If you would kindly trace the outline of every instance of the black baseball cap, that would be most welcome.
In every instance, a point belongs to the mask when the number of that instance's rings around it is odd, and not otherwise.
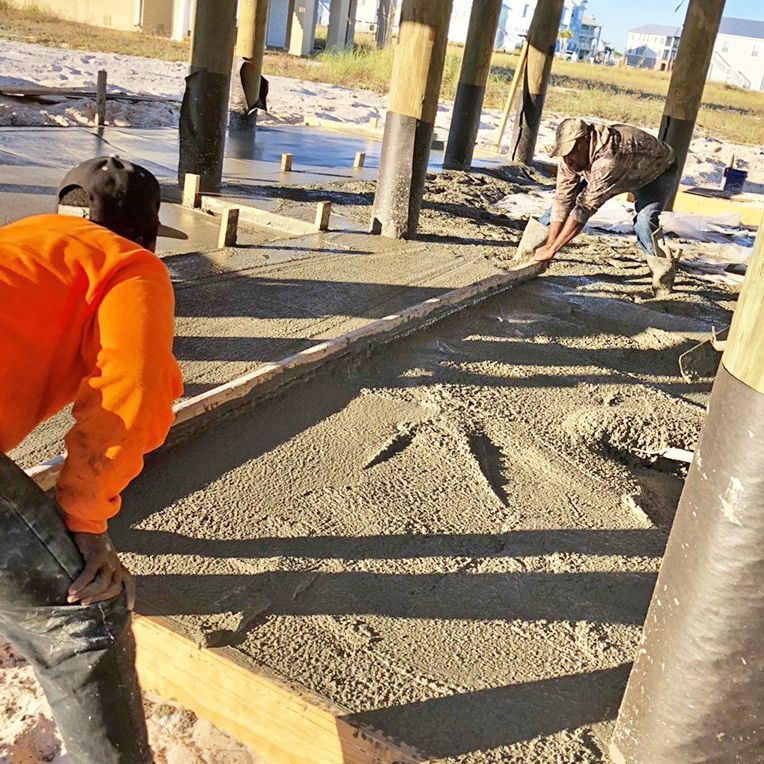
[[[158,236],[183,239],[189,238],[185,233],[161,224],[159,217],[161,198],[160,186],[155,176],[147,169],[115,156],[88,159],[68,172],[59,187],[58,194],[59,213],[80,215],[140,244],[153,241]]]

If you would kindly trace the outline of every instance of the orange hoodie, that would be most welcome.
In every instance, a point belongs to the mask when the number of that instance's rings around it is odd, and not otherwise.
[[[120,493],[142,469],[144,454],[162,444],[173,420],[172,401],[183,392],[179,369],[172,354],[174,297],[167,270],[154,254],[96,224],[74,217],[47,215],[27,218],[0,229],[0,450],[7,453],[37,425],[73,401],[75,424],[66,436],[67,457],[57,488],[67,527],[72,531],[101,532],[120,507]]]

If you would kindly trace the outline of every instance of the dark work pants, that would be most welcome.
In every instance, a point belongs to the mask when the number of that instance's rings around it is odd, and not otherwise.
[[[654,248],[653,235],[660,227],[660,215],[667,205],[674,192],[677,174],[677,168],[675,163],[662,174],[645,186],[633,193],[635,206],[634,229],[640,247],[646,255],[657,257],[663,256]]]
[[[9,459],[0,452],[0,631],[31,664],[45,693],[73,764],[140,764],[153,761],[148,746],[141,696],[135,672],[135,647],[124,596],[88,607],[66,604],[67,589],[83,568],[82,558],[64,525],[55,502]]]

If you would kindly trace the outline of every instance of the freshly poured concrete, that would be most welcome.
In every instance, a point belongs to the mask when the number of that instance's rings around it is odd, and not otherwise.
[[[500,269],[479,255],[466,256],[450,247],[380,240],[356,230],[294,238],[275,238],[273,232],[247,232],[252,244],[214,252],[163,257],[173,282],[176,299],[176,335],[174,349],[183,373],[186,397],[194,396],[251,371],[264,364],[284,358],[322,340],[333,338],[414,304],[498,273]],[[73,422],[66,411],[42,424],[10,455],[26,468],[64,451],[63,437]]]
[[[688,391],[675,373],[676,336],[572,306],[544,279],[519,288],[362,359],[326,371],[154,458],[128,492],[111,530],[128,566],[138,575],[141,609],[172,617],[204,645],[233,645],[255,668],[260,664],[345,706],[366,722],[438,759],[463,762],[606,762],[606,742],[635,651],[681,479],[656,467],[653,453],[667,446],[692,448],[702,417],[702,407],[678,399]],[[641,375],[633,370],[639,356],[649,370]],[[629,372],[617,370],[626,357]]]
[[[239,247],[215,252],[219,219],[166,202],[161,211],[162,222],[187,232],[188,240],[159,239],[158,247],[176,286],[177,313],[176,351],[186,383],[186,397],[193,396],[324,339],[332,338],[420,301],[500,272],[487,260],[492,248],[459,241],[396,242],[367,235],[368,215],[353,219],[334,213],[330,233],[299,237],[240,224]],[[292,127],[259,129],[255,135],[230,133],[225,168],[226,198],[313,221],[316,201],[331,199],[339,207],[354,195],[290,187],[299,184],[317,184],[319,189],[338,181],[354,182],[375,177],[378,145],[374,140]],[[0,128],[0,225],[28,215],[54,212],[57,186],[68,168],[93,155],[113,153],[143,164],[158,176],[168,197],[176,198],[177,133],[170,129]],[[64,451],[63,437],[73,422],[66,411],[39,426],[11,455],[27,468]],[[293,152],[295,172],[279,173],[279,161],[282,151]],[[358,171],[351,167],[356,150],[367,151],[367,167]]]

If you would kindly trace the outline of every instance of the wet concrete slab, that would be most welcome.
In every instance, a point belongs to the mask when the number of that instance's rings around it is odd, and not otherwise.
[[[3,224],[28,215],[54,212],[57,185],[70,167],[94,155],[114,153],[145,165],[159,177],[166,198],[160,214],[164,223],[187,233],[187,240],[159,239],[158,250],[174,281],[177,308],[176,349],[186,384],[186,397],[196,395],[268,363],[449,290],[469,284],[500,272],[482,253],[450,243],[392,241],[367,234],[366,225],[333,213],[330,232],[298,236],[241,224],[236,248],[216,250],[219,218],[169,202],[177,198],[177,132],[169,129],[0,128],[0,220]],[[368,180],[376,175],[380,144],[373,139],[293,127],[259,128],[256,135],[231,134],[227,149],[224,195],[233,203],[250,205],[304,219],[313,219],[316,201],[334,198],[321,188],[342,179]],[[13,454],[26,468],[64,451],[63,437],[73,422],[66,411],[40,426]],[[294,172],[280,173],[280,155],[287,150],[294,155]],[[367,152],[367,166],[359,171],[352,168],[356,151]],[[296,185],[312,185],[316,190],[290,189]]]
[[[166,253],[163,259],[173,282],[176,298],[176,329],[175,352],[184,375],[185,397],[196,396],[272,361],[276,361],[326,339],[334,338],[417,303],[498,273],[499,269],[483,257],[468,258],[455,251],[414,242],[385,242],[361,232],[264,240],[243,246],[200,253]],[[63,439],[73,421],[66,411],[40,425],[11,455],[24,467],[30,467],[65,451]]]
[[[138,579],[142,611],[168,618],[205,646],[228,648],[256,672],[260,666],[351,710],[359,720],[421,750],[429,760],[460,764],[483,762],[602,762],[665,542],[665,524],[681,489],[680,477],[650,468],[640,456],[663,439],[692,443],[703,411],[680,400],[685,385],[674,369],[668,390],[657,390],[646,373],[622,373],[623,352],[656,359],[650,344],[632,324],[603,326],[599,314],[577,312],[559,298],[553,277],[544,276],[364,357],[336,364],[155,457],[125,494],[123,510],[111,525],[115,540]],[[641,441],[638,430],[651,432],[656,444]]]

